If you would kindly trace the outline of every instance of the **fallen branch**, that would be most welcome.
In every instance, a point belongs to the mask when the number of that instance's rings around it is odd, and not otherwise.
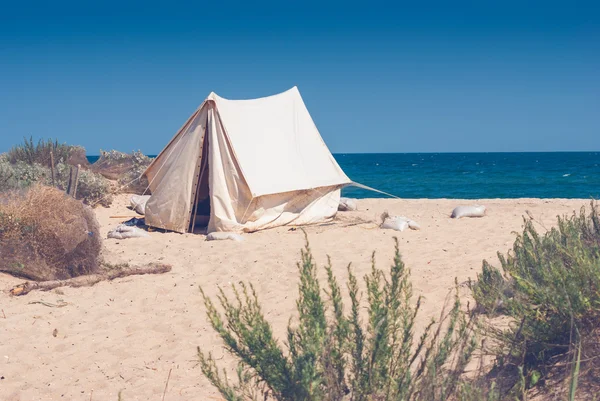
[[[171,368],[169,372],[167,380],[165,386],[162,398],[162,401],[164,401],[167,390],[168,385],[171,374],[172,368]]]
[[[150,264],[143,266],[135,266],[106,270],[100,273],[81,276],[65,280],[57,280],[37,282],[33,282],[29,281],[21,284],[11,289],[10,294],[14,296],[20,296],[25,295],[34,290],[47,291],[60,287],[68,286],[71,287],[77,287],[92,286],[99,282],[107,280],[112,280],[133,275],[154,274],[159,274],[168,272],[172,269],[170,265],[160,264]]]
[[[42,301],[31,301],[33,302],[29,302],[29,304],[41,304],[45,306],[52,307],[59,307],[57,308],[63,307],[68,305],[68,303],[63,301],[59,301],[57,304],[53,304],[48,302]]]

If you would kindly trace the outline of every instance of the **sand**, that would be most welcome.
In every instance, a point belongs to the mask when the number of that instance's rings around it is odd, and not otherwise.
[[[219,395],[203,377],[197,363],[196,350],[197,345],[227,362],[221,343],[207,323],[198,285],[213,296],[218,287],[247,280],[254,283],[266,314],[279,338],[283,339],[288,319],[294,312],[298,278],[296,265],[304,239],[302,231],[281,228],[245,235],[245,242],[219,241],[207,242],[203,235],[152,232],[150,238],[105,241],[103,254],[107,262],[141,264],[156,261],[173,264],[172,272],[161,275],[134,276],[85,288],[63,288],[60,292],[34,292],[22,297],[10,297],[5,290],[0,295],[0,400],[117,400],[120,389],[125,400],[161,400],[170,373],[165,400],[220,400]],[[369,271],[372,251],[376,251],[378,266],[388,268],[393,251],[393,235],[398,237],[403,258],[411,270],[415,295],[425,296],[419,321],[421,325],[438,314],[455,279],[460,282],[477,277],[483,258],[497,264],[496,251],[508,251],[514,240],[514,232],[522,228],[522,216],[529,210],[546,228],[554,225],[558,214],[569,214],[589,204],[588,200],[532,199],[461,201],[457,200],[368,200],[358,201],[360,211],[340,213],[334,224],[306,228],[316,260],[322,265],[330,254],[337,278],[345,281],[347,264],[351,262],[359,278]],[[421,230],[398,232],[378,229],[374,224],[350,225],[360,219],[375,220],[384,210],[411,218],[421,224]],[[121,221],[109,216],[133,214],[126,208],[128,197],[122,194],[110,208],[97,208],[102,237]],[[482,203],[488,207],[487,217],[455,220],[448,218],[455,205]],[[7,289],[23,281],[0,273],[0,289]],[[64,301],[67,306],[55,308],[32,302],[41,300],[54,304]]]

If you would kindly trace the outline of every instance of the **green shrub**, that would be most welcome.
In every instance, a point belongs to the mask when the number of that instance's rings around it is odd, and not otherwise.
[[[81,200],[88,205],[94,205],[99,204],[107,207],[112,204],[114,197],[114,192],[110,181],[101,175],[85,169],[80,169],[77,187],[76,198]],[[58,180],[58,185],[62,190],[67,190],[70,174],[70,166],[60,163],[56,168]]]
[[[34,164],[30,164],[20,161],[13,164],[8,161],[6,157],[0,160],[0,190],[6,190],[21,189],[26,188],[37,182],[44,184],[49,184],[51,180],[51,176],[50,169],[36,163]]]
[[[44,185],[51,186],[52,182],[50,168],[41,165],[37,163],[29,164],[20,161],[13,164],[5,160],[0,159],[0,192],[30,188],[29,187],[36,183]],[[100,204],[107,207],[113,202],[113,189],[110,181],[100,175],[84,169],[80,169],[77,193],[77,198],[90,205]],[[56,166],[55,186],[60,189],[66,190],[68,186],[71,166],[59,162]]]
[[[24,138],[24,143],[13,147],[9,151],[6,156],[9,162],[13,164],[21,162],[31,165],[36,164],[49,167],[51,163],[51,158],[50,154],[52,151],[55,164],[61,162],[72,164],[78,164],[87,165],[88,163],[85,157],[85,150],[83,147],[64,144],[60,144],[57,140],[46,140],[40,139],[36,145],[31,137],[30,139]]]
[[[141,177],[144,172],[154,159],[149,157],[138,151],[134,151],[131,155],[133,159],[133,165],[119,180],[119,184],[123,191],[127,191],[142,194],[148,187],[149,183],[146,177]]]
[[[50,164],[50,151],[54,153],[55,169],[54,186],[65,191],[68,187],[71,166],[80,165],[76,198],[89,205],[100,204],[104,206],[109,206],[113,200],[114,191],[112,183],[103,176],[88,169],[89,164],[85,155],[85,149],[81,147],[68,145],[49,140],[45,141],[40,140],[36,146],[32,139],[26,140],[23,145],[16,146],[7,153],[0,155],[0,191],[7,191],[27,188],[36,183],[49,186],[53,185]]]
[[[473,393],[461,376],[475,349],[474,322],[463,313],[457,294],[448,313],[437,326],[432,321],[419,337],[415,337],[414,323],[420,307],[421,297],[414,304],[408,270],[402,262],[396,240],[396,253],[388,276],[373,263],[371,273],[365,277],[368,310],[366,323],[362,323],[361,310],[363,306],[358,281],[348,266],[350,311],[346,313],[342,300],[342,292],[329,263],[325,268],[327,275],[327,289],[323,291],[317,278],[317,270],[308,243],[301,254],[299,296],[297,302],[298,322],[289,324],[286,347],[281,347],[274,337],[271,325],[265,318],[252,285],[233,286],[233,300],[221,289],[218,297],[223,313],[219,311],[213,301],[202,292],[210,323],[224,341],[226,349],[238,360],[237,383],[231,384],[225,373],[220,372],[213,357],[198,348],[198,355],[203,373],[227,400],[245,400],[271,397],[277,400],[445,400],[452,397],[471,401]]]
[[[506,330],[492,330],[500,341],[500,347],[497,351],[500,365],[517,365],[527,380],[527,387],[544,382],[550,373],[561,374],[565,377],[576,371],[585,363],[587,373],[597,374],[600,366],[600,337],[598,328],[600,324],[600,222],[596,204],[592,201],[590,214],[586,215],[584,208],[577,214],[567,217],[558,217],[558,226],[542,234],[537,233],[532,219],[525,219],[523,233],[518,235],[511,252],[505,256],[498,253],[503,272],[485,262],[477,282],[471,285],[475,299],[480,307],[491,314],[501,314],[511,318],[512,324]],[[577,385],[576,376],[572,376],[571,383]],[[561,370],[558,366],[568,366]]]
[[[84,170],[80,172],[76,197],[85,203],[91,205],[101,205],[108,208],[112,203],[114,199],[114,188],[110,181],[100,175],[88,170]]]

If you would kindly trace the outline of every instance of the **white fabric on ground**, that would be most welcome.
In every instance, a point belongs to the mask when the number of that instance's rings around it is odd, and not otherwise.
[[[357,209],[357,204],[355,199],[348,198],[344,197],[341,197],[339,202],[338,211],[356,211]]]
[[[473,206],[457,206],[453,211],[450,218],[454,218],[458,219],[464,217],[484,217],[486,210],[485,206],[479,205]]]
[[[108,232],[107,238],[121,239],[136,238],[150,237],[150,235],[145,231],[136,227],[132,226],[128,226],[124,224],[120,224],[114,229]]]
[[[212,232],[207,235],[206,239],[207,241],[220,240],[232,240],[238,242],[239,242],[243,241],[243,237],[240,235],[236,233],[228,232]]]
[[[130,204],[131,208],[139,214],[143,215],[145,214],[145,210],[146,204],[147,202],[150,197],[150,195],[133,195],[130,199]]]
[[[408,223],[406,220],[400,219],[399,219],[395,216],[391,216],[386,218],[383,222],[381,226],[381,228],[386,229],[390,229],[398,231],[402,231],[408,227]]]
[[[387,216],[381,225],[381,228],[386,229],[392,229],[398,231],[402,231],[407,228],[414,230],[420,230],[420,225],[416,222],[410,219],[403,216]]]

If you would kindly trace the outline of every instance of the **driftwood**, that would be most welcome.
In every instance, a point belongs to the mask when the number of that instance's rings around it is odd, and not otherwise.
[[[110,280],[133,275],[154,274],[159,274],[168,272],[172,269],[170,265],[162,264],[151,264],[143,266],[137,266],[118,268],[107,270],[100,273],[80,276],[65,280],[56,280],[37,282],[28,281],[15,287],[10,290],[10,294],[14,296],[20,296],[25,295],[34,290],[47,291],[60,287],[68,286],[71,287],[77,287],[92,286],[101,281]]]

